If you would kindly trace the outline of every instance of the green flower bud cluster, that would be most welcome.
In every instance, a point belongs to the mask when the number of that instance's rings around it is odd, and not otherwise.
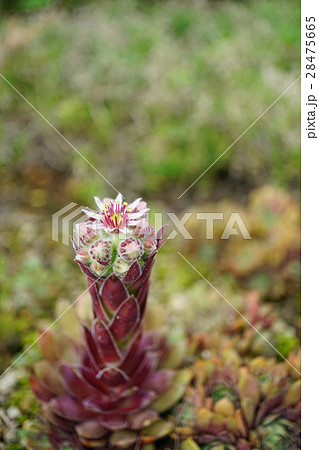
[[[100,277],[106,277],[113,273],[120,278],[124,277],[132,264],[136,259],[139,263],[141,268],[144,266],[148,258],[153,254],[157,247],[157,242],[154,229],[150,226],[146,220],[142,220],[132,229],[132,233],[128,236],[121,233],[113,233],[106,229],[100,228],[94,230],[94,223],[88,221],[83,223],[78,227],[76,239],[76,253],[75,260],[86,265],[94,274]]]

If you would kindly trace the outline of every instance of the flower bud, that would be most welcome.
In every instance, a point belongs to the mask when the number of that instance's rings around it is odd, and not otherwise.
[[[127,272],[130,266],[130,264],[122,258],[118,257],[117,257],[114,263],[113,268],[113,273],[119,277],[123,277]]]
[[[101,276],[103,275],[106,270],[106,269],[105,265],[103,265],[96,261],[93,261],[90,267],[93,273],[100,277]]]
[[[96,232],[93,230],[93,226],[91,223],[87,222],[83,222],[78,226],[77,230],[78,238],[82,244],[86,245],[90,243],[96,236]]]
[[[119,251],[119,256],[123,258],[125,261],[130,262],[142,256],[144,252],[143,249],[141,242],[132,237],[127,239],[126,239],[120,244]]]
[[[111,249],[112,247],[110,241],[102,239],[98,239],[98,240],[92,243],[89,249],[89,254],[91,258],[105,265],[110,263],[111,259]]]
[[[88,262],[90,261],[90,256],[87,250],[83,248],[77,251],[75,258],[75,260],[87,263]]]
[[[156,249],[157,248],[157,244],[156,240],[152,237],[148,237],[143,243],[144,245],[144,251],[146,256],[150,256]]]
[[[146,220],[143,220],[137,224],[134,229],[133,234],[138,238],[143,238],[149,235],[151,227],[150,226]]]

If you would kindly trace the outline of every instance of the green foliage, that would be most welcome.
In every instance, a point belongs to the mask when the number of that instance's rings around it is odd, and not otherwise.
[[[58,9],[45,9],[41,18],[31,15],[26,22],[18,19],[14,27],[6,27],[4,74],[113,184],[125,194],[127,188],[154,196],[163,191],[175,198],[198,176],[289,86],[299,73],[299,3],[268,1],[231,3],[217,2],[203,4],[193,1],[184,4],[172,1],[151,3],[120,0],[121,1],[92,2],[63,13]],[[258,185],[266,180],[280,185],[292,187],[299,181],[299,134],[298,89],[297,84],[228,152],[218,162],[192,189],[191,196],[209,196],[225,177],[232,189],[232,181]],[[1,158],[3,164],[18,170],[37,153],[38,161],[46,165],[54,162],[55,171],[64,168],[90,180],[96,186],[96,174],[73,150],[60,140],[2,80],[0,87],[2,104],[6,112],[0,135],[1,146],[6,149]],[[21,37],[12,49],[9,44],[13,35],[18,33]],[[49,147],[50,158],[44,158],[45,147]],[[24,2],[31,7],[34,2]]]

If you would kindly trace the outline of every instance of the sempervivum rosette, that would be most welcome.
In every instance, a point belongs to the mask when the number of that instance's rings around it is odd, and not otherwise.
[[[234,352],[228,351],[221,357],[213,357],[209,360],[198,360],[193,367],[195,376],[186,393],[183,405],[177,407],[175,412],[179,417],[180,423],[179,432],[185,439],[182,450],[194,450],[199,449],[201,444],[204,449],[233,450],[242,450],[263,449],[267,450],[284,449],[294,450],[300,448],[300,382],[295,371],[285,362],[278,363],[273,359],[259,357],[252,360],[247,364],[241,364],[239,356]]]
[[[84,324],[82,338],[76,341],[70,337],[64,340],[61,333],[56,336],[50,332],[43,336],[42,350],[45,360],[40,362],[30,383],[37,397],[41,400],[43,413],[56,431],[64,430],[80,448],[140,448],[168,435],[172,429],[172,423],[160,418],[160,413],[172,407],[183,394],[188,378],[186,371],[182,376],[173,370],[178,362],[164,336],[159,332],[143,330],[143,319],[149,283],[150,270],[157,250],[161,244],[161,231],[156,235],[147,222],[145,205],[138,200],[128,207],[119,196],[115,202],[109,200],[103,204],[97,199],[101,214],[88,211],[89,220],[78,226],[74,244],[77,254],[75,258],[88,278],[93,310],[93,317]],[[60,444],[54,444],[57,449]],[[127,237],[120,234],[125,232]]]

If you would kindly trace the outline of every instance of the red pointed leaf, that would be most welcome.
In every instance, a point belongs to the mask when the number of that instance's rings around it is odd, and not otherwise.
[[[84,330],[84,335],[87,346],[87,351],[89,355],[90,359],[90,361],[96,370],[98,371],[104,368],[105,367],[102,358],[99,353],[97,347],[90,330],[85,326],[83,326]]]
[[[95,341],[97,344],[98,350],[104,361],[109,363],[118,361],[121,357],[120,352],[108,328],[100,321],[94,320],[92,328],[93,330]]]
[[[150,283],[148,278],[141,286],[137,296],[137,301],[140,307],[140,312],[142,317],[143,317],[146,305],[147,298],[149,289],[149,285]]]
[[[157,231],[156,236],[157,239],[161,239],[165,230],[168,226],[168,224],[166,224],[163,226]]]
[[[57,416],[51,409],[50,405],[48,404],[42,404],[41,410],[45,419],[52,424],[64,430],[73,432],[74,430],[74,426],[76,423],[76,421],[67,420],[67,419]]]
[[[112,414],[103,414],[99,416],[100,423],[106,428],[113,431],[116,431],[124,429],[128,427],[128,420],[124,415]]]
[[[168,390],[171,385],[171,382],[174,375],[174,371],[170,370],[163,369],[156,372],[152,374],[152,375],[146,382],[145,387],[148,389],[153,390],[158,394],[160,394]]]
[[[96,389],[91,386],[78,375],[73,367],[66,365],[61,365],[60,370],[62,376],[63,382],[68,391],[69,391],[77,397],[82,400],[87,397],[95,393],[99,393],[97,389]]]
[[[97,373],[87,367],[81,366],[78,369],[82,376],[92,387],[97,389],[98,390],[103,394],[109,395],[111,391],[110,387],[102,380],[96,377]]]
[[[130,287],[131,292],[132,291],[134,291],[137,289],[149,278],[151,269],[154,262],[155,254],[156,256],[157,252],[156,250],[148,259],[145,265],[142,270],[141,275]]]
[[[42,401],[47,402],[52,399],[55,395],[48,390],[38,378],[34,375],[29,380],[31,388],[34,393],[38,399]]]
[[[103,370],[97,375],[106,385],[110,387],[110,389],[115,386],[117,386],[124,383],[128,380],[128,375],[123,371],[119,368],[109,365],[111,366],[107,367]]]
[[[96,317],[107,323],[109,322],[109,319],[104,308],[100,298],[97,286],[97,283],[92,280],[88,278],[89,291],[91,295],[93,307],[94,317]]]
[[[96,276],[85,263],[81,262],[83,261],[73,260],[76,262],[77,262],[80,267],[81,271],[90,278],[95,281],[102,277],[100,277]]]
[[[120,279],[113,274],[111,274],[104,282],[101,287],[100,292],[102,299],[105,303],[111,312],[115,312],[123,301],[129,296],[128,292],[123,284]]]
[[[102,412],[100,413],[107,412],[110,408],[114,409],[115,404],[118,399],[111,396],[103,395],[92,395],[83,401],[83,403],[88,410],[96,412]]]
[[[119,368],[130,376],[136,369],[140,363],[143,359],[144,355],[139,350],[141,339],[141,330],[138,330],[132,340],[124,355],[123,360]]]
[[[135,260],[130,267],[127,272],[124,278],[123,277],[123,282],[127,284],[130,284],[137,280],[140,277],[141,273],[141,269],[139,264],[137,260]]]
[[[128,337],[131,332],[135,329],[140,319],[140,309],[138,304],[134,296],[130,296],[119,308],[115,314],[110,325],[110,330],[117,340],[122,340]]]
[[[82,402],[70,396],[60,396],[62,397],[57,397],[50,400],[49,405],[52,411],[59,416],[71,420],[76,421],[89,419],[94,417],[94,413],[85,409]]]
[[[146,354],[143,360],[134,373],[130,379],[130,385],[132,385],[141,386],[148,378],[152,372],[157,362],[154,357],[151,353],[147,354]]]
[[[117,410],[122,413],[125,413],[138,411],[146,407],[153,401],[156,396],[155,392],[143,390],[139,390],[130,397],[121,402],[117,407]]]

